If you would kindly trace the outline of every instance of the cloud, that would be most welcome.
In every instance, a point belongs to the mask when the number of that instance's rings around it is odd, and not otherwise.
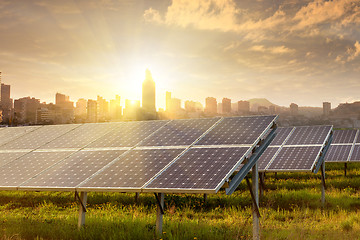
[[[348,55],[347,61],[351,61],[358,57],[360,54],[360,45],[359,41],[356,41],[353,48],[349,48],[347,52],[349,56]]]
[[[152,8],[150,8],[146,10],[145,11],[143,16],[145,21],[147,22],[160,23],[158,24],[163,23],[164,23],[164,21],[160,15],[159,11]]]
[[[251,47],[250,50],[258,52],[265,52],[273,54],[283,54],[295,52],[295,50],[293,49],[288,48],[284,46],[268,47],[263,46],[265,45],[255,45]]]

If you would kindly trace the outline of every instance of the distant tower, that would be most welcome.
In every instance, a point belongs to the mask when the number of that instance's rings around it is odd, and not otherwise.
[[[323,102],[323,115],[325,116],[329,116],[331,111],[331,103],[329,102]]]
[[[151,72],[147,69],[146,68],[145,75],[145,80],[143,81],[142,88],[142,109],[148,112],[154,113],[156,112],[155,101],[155,83],[152,77]]]

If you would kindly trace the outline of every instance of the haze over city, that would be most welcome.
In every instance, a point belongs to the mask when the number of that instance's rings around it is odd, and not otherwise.
[[[165,91],[171,91],[176,97],[203,102],[209,95],[217,98],[228,97],[235,101],[259,97],[263,97],[278,105],[289,106],[293,101],[302,106],[321,106],[323,101],[331,102],[334,107],[342,102],[359,100],[360,83],[359,78],[360,45],[359,41],[360,7],[358,1],[231,1],[193,1],[187,0],[157,1],[10,1],[0,1],[0,64],[4,82],[12,86],[14,99],[25,96],[34,96],[48,102],[53,102],[55,92],[62,92],[70,95],[73,101],[81,97],[94,98],[99,94],[108,99],[118,94],[124,99],[141,99],[141,85],[146,67],[150,69],[156,82],[157,94],[156,108],[165,106]]]

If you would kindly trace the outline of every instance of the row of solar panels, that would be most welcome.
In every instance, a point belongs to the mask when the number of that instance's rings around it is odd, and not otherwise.
[[[325,162],[360,162],[360,137],[359,130],[353,129],[349,129],[347,130],[335,130],[332,143],[328,152],[325,158]]]
[[[122,191],[177,192],[197,192],[210,193],[217,192],[223,184],[240,165],[246,157],[250,156],[256,144],[268,134],[278,116],[258,116],[256,117],[240,117],[160,121],[108,123],[100,124],[61,125],[7,128],[0,130],[0,189],[83,191]]]

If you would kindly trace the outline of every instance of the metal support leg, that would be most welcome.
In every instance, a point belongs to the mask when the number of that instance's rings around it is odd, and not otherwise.
[[[325,205],[325,191],[326,187],[325,182],[325,162],[323,162],[321,166],[321,180],[322,184],[321,185],[321,198],[322,206],[324,209]]]
[[[347,163],[344,163],[344,174],[346,177],[347,173]]]
[[[252,171],[252,180],[253,200],[253,240],[260,240],[260,224],[259,220],[260,216],[259,209],[259,183],[258,179],[259,179],[258,169],[258,165],[257,163],[253,166]]]
[[[159,236],[162,235],[163,224],[164,206],[164,193],[162,193],[156,194],[155,192],[155,196],[157,200],[158,206],[157,211],[156,228],[156,232]]]
[[[205,194],[203,195],[204,199],[205,204],[207,202],[208,194]]]
[[[79,229],[85,225],[85,218],[86,210],[87,196],[87,192],[81,192],[79,197],[76,191],[75,195],[77,196],[77,197],[79,201],[79,212],[78,223],[78,227]]]
[[[141,193],[137,192],[135,194],[135,203],[138,203],[139,199],[139,194]]]
[[[259,197],[262,198],[264,190],[265,190],[265,185],[264,181],[265,173],[263,172],[259,174],[260,178],[260,190]]]

